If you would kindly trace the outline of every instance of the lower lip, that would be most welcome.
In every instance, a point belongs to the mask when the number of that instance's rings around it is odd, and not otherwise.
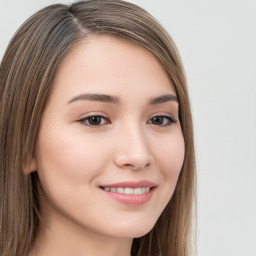
[[[152,188],[148,193],[142,194],[136,194],[138,195],[132,194],[133,195],[118,193],[114,192],[110,192],[103,190],[101,190],[107,194],[107,195],[116,200],[124,204],[133,205],[141,205],[147,202],[152,198],[155,188]]]

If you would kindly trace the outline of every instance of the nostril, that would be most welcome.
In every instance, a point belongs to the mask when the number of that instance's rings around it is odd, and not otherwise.
[[[135,167],[131,164],[126,164],[123,166],[128,167]]]
[[[132,150],[128,152],[127,153],[126,151],[120,152],[114,157],[114,161],[117,166],[121,168],[129,169],[134,170],[142,170],[149,167],[153,161],[152,157],[149,152],[147,155],[143,154],[139,154]]]
[[[150,166],[150,163],[145,164],[147,165],[141,165],[137,164],[139,165],[133,164],[124,164],[123,166],[127,168],[130,168],[136,170],[145,169],[145,168]]]

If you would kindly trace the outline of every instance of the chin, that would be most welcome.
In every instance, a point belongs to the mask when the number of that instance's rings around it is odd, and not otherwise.
[[[143,236],[150,232],[154,226],[156,222],[157,221],[146,222],[146,223],[142,221],[139,224],[138,222],[132,223],[130,221],[125,224],[127,225],[121,225],[116,229],[115,236],[126,238],[124,237],[137,238],[138,238]]]

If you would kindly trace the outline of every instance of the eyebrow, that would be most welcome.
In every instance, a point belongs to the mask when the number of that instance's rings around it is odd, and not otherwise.
[[[81,94],[77,96],[68,101],[68,104],[73,102],[82,100],[91,101],[96,101],[105,103],[109,103],[116,104],[120,103],[120,99],[116,96],[107,95],[103,94]],[[178,104],[178,99],[175,95],[169,94],[165,94],[167,95],[163,95],[153,98],[150,99],[149,102],[150,105],[155,105],[168,102],[171,101],[176,101]]]
[[[175,95],[169,94],[165,94],[167,95],[163,95],[155,98],[152,98],[149,102],[150,105],[155,105],[168,102],[171,101],[177,101],[175,102],[179,103],[178,99]]]
[[[68,103],[72,103],[72,102],[81,100],[94,101],[102,102],[107,103],[111,103],[115,104],[119,103],[119,101],[118,97],[109,95],[101,94],[83,94],[76,96],[69,101],[68,102]]]

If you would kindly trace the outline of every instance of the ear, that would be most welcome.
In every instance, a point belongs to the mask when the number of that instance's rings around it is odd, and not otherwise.
[[[35,158],[30,158],[25,161],[24,162],[23,169],[23,173],[27,175],[37,170],[37,162]]]

